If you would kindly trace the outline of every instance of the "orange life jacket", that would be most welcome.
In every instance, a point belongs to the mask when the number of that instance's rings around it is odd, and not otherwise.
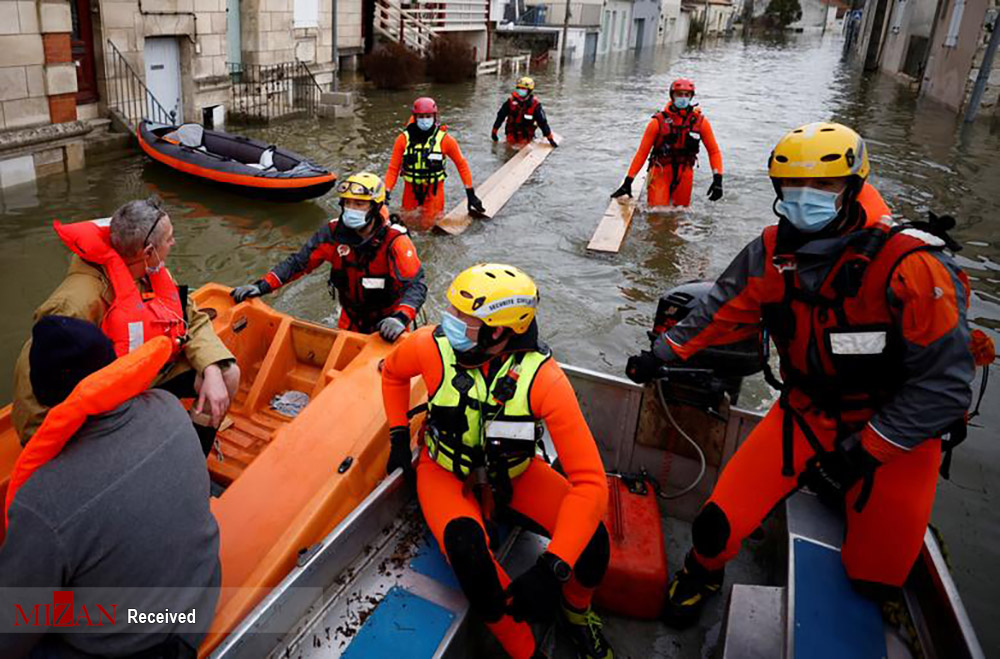
[[[850,426],[865,424],[896,392],[903,383],[903,339],[896,326],[886,293],[895,269],[906,256],[918,251],[942,250],[945,242],[937,237],[892,220],[887,206],[874,189],[866,185],[858,199],[865,213],[865,226],[857,231],[829,272],[818,290],[808,291],[801,286],[794,257],[776,254],[777,226],[768,227],[763,234],[767,263],[777,266],[766,270],[775,290],[784,290],[780,302],[763,305],[764,324],[779,351],[785,389],[800,390],[820,409]]]
[[[659,126],[659,131],[650,154],[650,163],[662,166],[682,165],[694,166],[700,149],[700,130],[703,116],[696,106],[683,111],[675,111],[670,105],[663,110],[653,115]]]
[[[507,100],[509,112],[505,126],[505,133],[519,140],[531,141],[535,137],[537,126],[535,115],[539,103],[532,93],[530,99],[524,99],[514,94]]]
[[[133,351],[119,358],[109,365],[83,379],[63,402],[50,409],[40,427],[19,455],[12,470],[5,500],[4,513],[4,525],[6,528],[8,512],[16,494],[33,473],[55,457],[89,417],[114,409],[147,389],[170,358],[173,350],[171,340],[159,335]]]
[[[329,286],[336,291],[341,303],[342,311],[351,321],[351,328],[361,332],[372,332],[377,329],[377,325],[398,303],[404,287],[393,268],[390,255],[394,241],[407,233],[406,227],[386,222],[364,246],[359,249],[333,240],[327,248],[326,259],[331,263]],[[330,220],[331,235],[336,236],[336,220]]]
[[[154,336],[166,336],[172,340],[175,355],[179,352],[181,343],[186,331],[183,308],[178,289],[166,267],[162,267],[158,272],[147,275],[152,289],[152,296],[143,296],[123,259],[112,246],[110,240],[110,220],[94,220],[65,225],[55,220],[53,224],[55,231],[66,246],[85,261],[101,266],[111,282],[115,297],[101,324],[101,329],[112,340],[117,355],[121,356],[133,350]]]

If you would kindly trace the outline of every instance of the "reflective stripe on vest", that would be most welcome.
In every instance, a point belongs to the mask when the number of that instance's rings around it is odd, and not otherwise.
[[[82,380],[64,401],[49,410],[42,424],[19,455],[12,470],[5,500],[4,516],[6,526],[8,512],[17,492],[34,472],[56,457],[64,446],[90,416],[100,414],[114,409],[147,389],[170,358],[172,351],[171,342],[165,337],[157,337]]]
[[[105,219],[65,225],[57,221],[53,223],[54,230],[65,245],[86,262],[100,266],[110,281],[115,296],[101,323],[101,330],[112,340],[117,356],[125,355],[155,336],[166,336],[172,340],[175,355],[179,352],[181,339],[186,335],[186,325],[178,289],[166,267],[160,268],[158,272],[147,275],[153,295],[145,300],[125,262],[112,246],[110,240],[110,221]]]
[[[448,340],[436,332],[434,336],[442,362],[442,378],[440,386],[428,402],[428,431],[425,437],[429,453],[442,467],[464,478],[477,465],[471,456],[485,452],[485,442],[494,439],[510,444],[524,443],[525,458],[508,465],[508,473],[511,478],[517,477],[526,470],[535,451],[538,421],[531,412],[529,396],[532,383],[539,369],[551,355],[537,351],[523,353],[519,364],[515,367],[516,357],[510,355],[497,373],[488,389],[486,380],[480,369],[465,369],[457,366],[455,354]],[[496,386],[515,368],[517,378],[513,395],[501,408],[495,398]],[[464,375],[471,379],[471,385],[464,396],[455,385],[455,381]],[[459,454],[457,468],[455,463],[456,443]],[[453,427],[457,422],[462,423],[462,428]],[[484,428],[483,418],[484,414],[487,418]]]
[[[443,181],[446,177],[444,158],[442,146],[446,131],[441,127],[437,127],[435,131],[426,141],[418,143],[412,141],[408,130],[403,131],[406,141],[406,145],[404,149],[402,179],[412,184],[428,184]]]

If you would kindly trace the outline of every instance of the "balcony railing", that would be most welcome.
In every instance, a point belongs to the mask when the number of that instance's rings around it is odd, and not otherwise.
[[[384,37],[403,44],[420,53],[425,53],[435,34],[452,31],[486,30],[489,12],[489,4],[487,0],[445,0],[441,1],[417,0],[403,3],[399,0],[377,0],[374,21],[376,31]]]

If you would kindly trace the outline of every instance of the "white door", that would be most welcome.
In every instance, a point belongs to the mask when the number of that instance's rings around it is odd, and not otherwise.
[[[167,113],[174,113],[172,119],[162,117],[152,101],[148,101],[147,117],[155,121],[171,121],[178,124],[183,122],[179,44],[177,39],[172,37],[145,38],[145,48],[146,86]]]

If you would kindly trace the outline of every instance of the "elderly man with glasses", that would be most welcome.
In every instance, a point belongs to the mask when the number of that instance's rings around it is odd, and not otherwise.
[[[196,398],[191,414],[206,456],[211,451],[217,431],[239,386],[240,372],[233,356],[217,336],[207,315],[196,309],[185,288],[177,286],[165,265],[174,242],[172,220],[156,198],[127,202],[111,218],[64,225],[56,221],[54,227],[61,240],[74,254],[63,282],[35,312],[34,320],[53,314],[86,320],[100,327],[112,342],[117,355],[124,355],[156,336],[168,336],[174,348],[169,363],[152,385],[184,398]],[[23,444],[27,443],[44,419],[49,409],[37,400],[32,387],[28,357],[31,346],[30,338],[24,345],[15,368],[13,422]]]

